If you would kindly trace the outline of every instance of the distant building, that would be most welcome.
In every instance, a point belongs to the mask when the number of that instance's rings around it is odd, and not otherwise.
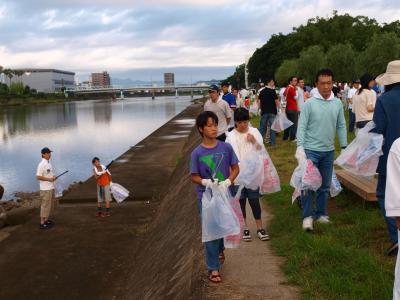
[[[104,71],[101,73],[93,73],[91,74],[91,78],[92,86],[95,87],[106,87],[111,86],[111,80],[109,75],[108,72]]]
[[[167,86],[173,86],[175,85],[174,74],[175,73],[164,73],[164,85]]]
[[[11,81],[12,83],[17,82],[21,82],[25,85],[29,86],[31,89],[35,89],[39,92],[51,93],[60,91],[64,88],[74,87],[75,81],[75,73],[67,71],[52,69],[24,68],[26,69],[14,69],[12,70],[20,71],[24,72],[22,76],[18,76],[14,75]],[[10,81],[6,80],[4,81],[7,83]]]

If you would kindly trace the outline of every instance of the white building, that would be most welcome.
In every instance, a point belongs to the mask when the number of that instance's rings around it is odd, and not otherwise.
[[[25,73],[19,77],[15,75],[10,82],[22,82],[24,85],[28,85],[31,89],[35,89],[39,92],[43,92],[50,93],[61,91],[63,87],[67,88],[70,87],[74,87],[75,81],[75,73],[67,71],[52,69],[44,69],[28,68],[24,69],[13,69],[18,71],[22,71]],[[5,79],[6,83],[8,84],[10,80]]]

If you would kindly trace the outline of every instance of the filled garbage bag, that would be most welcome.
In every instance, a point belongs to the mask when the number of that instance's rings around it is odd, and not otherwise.
[[[308,190],[317,191],[321,187],[322,183],[322,178],[320,173],[318,169],[311,160],[307,159],[302,161],[301,161],[294,171],[291,178],[290,185],[295,188],[295,192],[292,196],[292,202],[297,198],[301,191]]]
[[[354,174],[364,176],[374,176],[379,162],[379,157],[383,154],[382,150],[383,140],[383,135],[370,132],[375,126],[374,122],[372,120],[363,128],[359,130],[356,137],[339,156],[335,161],[335,163],[344,169]]]
[[[276,132],[280,132],[283,131],[293,125],[293,122],[292,122],[288,119],[284,113],[280,112],[279,111],[273,122],[270,128]]]
[[[263,180],[264,173],[263,160],[260,154],[256,154],[253,156],[240,161],[239,165],[240,171],[234,182],[238,185],[242,185],[247,188],[255,190],[259,188]]]
[[[55,198],[61,198],[63,195],[64,188],[63,188],[62,184],[61,184],[58,182],[56,182],[54,186],[55,188]]]
[[[259,109],[258,105],[256,101],[254,101],[250,106],[249,111],[252,115],[257,116],[259,115]]]
[[[241,242],[242,236],[241,232],[242,233],[244,229],[244,219],[241,208],[239,200],[240,200],[240,196],[243,188],[241,185],[235,195],[231,198],[229,202],[232,210],[236,216],[238,220],[240,225],[240,229],[239,233],[235,235],[231,235],[224,237],[224,244],[225,248],[237,248]]]
[[[129,195],[129,191],[121,185],[116,183],[112,183],[110,187],[113,198],[119,203],[123,202]]]
[[[263,178],[262,182],[260,186],[260,194],[268,194],[277,192],[281,190],[280,184],[280,180],[276,169],[268,153],[264,148],[262,152],[263,168]]]
[[[202,242],[210,241],[222,238],[228,236],[240,234],[241,230],[239,221],[229,201],[232,197],[228,189],[219,185],[212,185],[212,187],[208,187],[203,194],[202,199],[202,211],[201,215],[202,223]]]
[[[335,197],[340,194],[340,193],[343,189],[338,179],[334,170],[333,169],[331,185],[330,189],[330,193],[331,197]]]

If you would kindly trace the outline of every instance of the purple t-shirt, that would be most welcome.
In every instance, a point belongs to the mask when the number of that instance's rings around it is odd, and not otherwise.
[[[204,146],[200,145],[194,149],[191,155],[191,161],[190,170],[191,174],[199,174],[201,178],[205,179],[209,179],[214,178],[223,181],[230,177],[230,167],[239,163],[237,158],[231,145],[220,141],[218,141],[217,145],[213,148],[205,148]],[[205,187],[199,184],[196,188],[198,199],[202,199],[202,195],[205,190]]]

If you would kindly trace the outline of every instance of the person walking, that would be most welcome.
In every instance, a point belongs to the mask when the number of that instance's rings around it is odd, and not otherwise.
[[[385,87],[385,91],[377,100],[373,117],[373,120],[376,126],[373,130],[375,132],[383,135],[384,139],[384,143],[382,148],[383,154],[380,158],[377,170],[378,176],[378,181],[376,193],[381,211],[385,219],[391,242],[390,246],[387,250],[387,255],[395,255],[398,250],[398,235],[396,223],[393,218],[389,218],[386,214],[385,205],[386,201],[393,201],[393,199],[388,200],[388,197],[392,197],[392,195],[385,195],[388,159],[389,151],[391,148],[394,141],[400,137],[400,79],[400,60],[396,60],[389,63],[387,67],[386,73],[379,75],[376,79],[377,83]]]
[[[338,99],[334,97],[332,90],[334,76],[332,71],[328,69],[322,69],[317,74],[316,79],[318,91],[303,106],[300,118],[297,136],[297,148],[295,156],[300,163],[306,159],[310,159],[318,169],[322,177],[322,184],[316,193],[316,210],[313,209],[313,193],[311,190],[303,191],[301,195],[301,202],[303,206],[303,229],[312,231],[314,219],[321,223],[330,223],[327,211],[327,204],[332,178],[336,132],[338,132],[339,142],[343,150],[347,145],[347,137],[346,126],[342,102]]]
[[[298,92],[297,102],[298,110],[299,114],[301,112],[301,108],[304,103],[305,103],[306,97],[306,93],[307,93],[305,89],[305,84],[304,79],[300,78],[298,79],[297,94]]]
[[[215,113],[218,118],[218,134],[217,139],[221,141],[225,141],[226,137],[225,133],[228,129],[228,125],[232,118],[232,111],[227,102],[219,97],[219,89],[217,85],[211,85],[209,88],[209,93],[210,99],[206,101],[204,107],[204,111],[211,111]]]
[[[355,115],[356,127],[358,129],[364,128],[366,124],[372,120],[376,102],[376,93],[371,89],[375,84],[375,80],[370,74],[364,74],[360,79],[361,83],[361,87],[352,98],[352,110]]]
[[[261,92],[259,96],[261,115],[259,129],[260,134],[264,139],[268,126],[270,131],[269,143],[271,146],[275,146],[276,133],[270,128],[277,114],[278,110],[280,106],[280,102],[275,90],[275,81],[271,78],[266,79],[266,86]]]
[[[222,93],[222,97],[221,95],[222,100],[226,101],[228,104],[231,110],[233,116],[233,112],[236,110],[237,106],[236,98],[233,94],[229,92],[229,83],[227,82],[223,82],[221,85]],[[233,129],[234,125],[233,118],[231,118],[229,123],[228,121],[228,129],[229,131]]]
[[[356,93],[360,87],[360,80],[356,80],[352,82],[352,87],[348,92],[347,99],[348,103],[349,119],[349,130],[348,128],[349,133],[355,132],[354,131],[356,119],[355,115],[353,111],[353,98]]]
[[[286,89],[284,93],[286,98],[286,115],[289,120],[294,124],[285,130],[284,133],[283,140],[287,140],[290,138],[292,141],[296,139],[297,126],[298,120],[298,110],[297,99],[298,95],[297,88],[297,84],[298,80],[296,76],[289,77],[289,84]]]

